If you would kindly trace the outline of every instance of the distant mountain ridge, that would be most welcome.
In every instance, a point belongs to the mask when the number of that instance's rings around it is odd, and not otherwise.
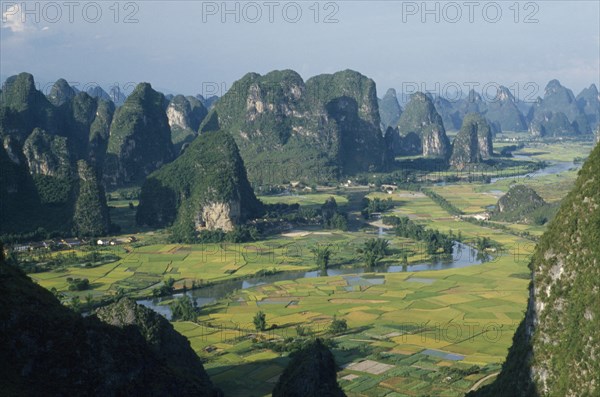
[[[551,80],[545,88],[544,97],[539,97],[534,101],[530,103],[516,97],[512,90],[506,86],[498,85],[496,89],[496,93],[492,96],[493,87],[486,90],[485,96],[473,89],[468,92],[450,100],[438,94],[434,95],[428,93],[442,119],[446,130],[459,130],[462,124],[463,118],[470,113],[479,113],[485,117],[495,133],[499,131],[510,131],[521,132],[528,131],[534,135],[553,136],[562,136],[585,135],[592,133],[600,123],[600,97],[596,84],[592,84],[583,90],[575,97],[571,90],[561,85],[558,80]],[[401,93],[403,98],[408,94]],[[389,124],[392,128],[396,126]]]

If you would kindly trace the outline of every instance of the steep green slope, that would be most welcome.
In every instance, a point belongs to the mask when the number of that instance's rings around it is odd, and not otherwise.
[[[499,86],[496,97],[492,100],[488,102],[485,116],[491,123],[498,123],[502,131],[527,131],[527,124],[524,116],[517,107],[514,96],[509,89],[503,86]]]
[[[469,164],[479,163],[484,159],[491,157],[493,153],[491,128],[483,116],[474,112],[465,116],[463,120],[463,124],[452,145],[452,154],[450,160],[450,165],[458,169],[463,169]]]
[[[492,219],[509,222],[536,223],[541,224],[545,223],[549,217],[552,217],[552,212],[557,208],[553,205],[549,205],[539,196],[535,190],[525,185],[515,185],[510,188],[508,192],[499,199]]]
[[[0,114],[0,135],[11,135],[22,142],[36,127],[41,128],[53,134],[59,134],[59,118],[56,109],[40,91],[36,90],[33,75],[26,73],[22,73],[6,80],[0,98],[0,108],[4,108]]]
[[[190,142],[197,136],[197,132],[201,122],[206,116],[208,112],[202,103],[196,98],[191,96],[185,97],[182,95],[177,95],[170,101],[166,111],[169,123],[172,133],[172,141],[175,147],[175,153],[179,153],[184,145]]]
[[[260,214],[262,210],[262,204],[256,198],[247,178],[245,168],[234,140],[229,134],[221,131],[204,133],[194,140],[179,158],[150,175],[142,187],[137,215],[138,223],[153,226],[166,226],[175,222],[175,229],[187,233],[204,229],[214,229],[231,230],[234,226]]]
[[[173,160],[174,155],[170,129],[165,111],[165,99],[163,95],[157,92],[147,83],[140,83],[126,100],[124,104],[116,110],[111,125],[104,170],[105,183],[116,186],[142,182],[146,176],[164,164]]]
[[[412,154],[421,154],[425,156],[429,156],[446,158],[450,155],[451,147],[450,142],[446,134],[442,119],[435,107],[431,99],[423,93],[419,92],[412,95],[401,116],[398,125],[398,129],[401,136],[404,137],[415,134],[421,138],[421,148],[416,148],[417,152]]]
[[[75,204],[73,219],[73,230],[76,235],[81,236],[97,236],[102,235],[108,232],[110,225],[110,221],[108,209],[103,188],[100,184],[94,171],[85,161],[81,160],[77,163],[78,190],[77,198]]]
[[[517,331],[502,373],[494,383],[474,394],[478,396],[597,396],[600,389],[600,362],[598,358],[600,342],[599,323],[600,313],[600,145],[597,145],[580,171],[574,188],[564,200],[556,216],[540,240],[531,262],[533,273],[528,311],[525,319]]]
[[[389,126],[393,128],[397,125],[402,112],[402,111],[397,98],[396,89],[390,88],[379,102],[379,111],[381,120],[382,130],[386,131]]]
[[[251,72],[235,83],[231,88],[215,105],[200,127],[201,132],[221,129],[232,134],[238,146],[247,168],[250,180],[259,184],[281,183],[292,180],[321,181],[334,179],[342,175],[361,171],[381,169],[384,165],[385,144],[380,129],[375,83],[370,79],[356,72],[347,70],[330,75],[315,76],[306,82],[294,71],[285,70],[271,72],[263,76]]]

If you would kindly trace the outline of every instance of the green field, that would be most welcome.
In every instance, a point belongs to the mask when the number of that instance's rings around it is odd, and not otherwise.
[[[330,197],[334,197],[338,205],[344,205],[348,203],[348,199],[343,196],[335,194],[319,193],[313,194],[303,194],[284,196],[261,196],[257,197],[264,203],[269,204],[279,203],[288,204],[299,204],[303,206],[321,206]]]
[[[316,334],[323,334],[334,315],[347,320],[350,331],[335,339],[338,345],[334,351],[339,365],[344,367],[367,359],[392,366],[382,374],[374,374],[350,368],[340,371],[339,376],[357,375],[353,380],[340,380],[348,395],[380,395],[384,391],[396,391],[411,395],[431,394],[436,395],[462,395],[481,378],[497,371],[505,356],[516,326],[522,318],[526,305],[528,280],[527,257],[514,250],[491,262],[460,269],[412,273],[364,274],[359,277],[341,276],[285,281],[244,290],[206,309],[196,323],[176,323],[177,329],[189,338],[193,347],[207,362],[206,366],[215,382],[229,395],[247,395],[247,390],[254,390],[257,395],[268,395],[273,385],[270,381],[281,372],[286,362],[286,356],[252,342],[258,339],[252,325],[252,317],[259,309],[266,313],[268,325],[276,324],[278,329],[262,334],[262,338],[278,341],[296,336],[295,325],[309,326]],[[423,354],[427,348],[462,356],[459,361]],[[471,368],[473,375],[444,382],[450,372]],[[209,353],[204,349],[208,347],[217,348]]]

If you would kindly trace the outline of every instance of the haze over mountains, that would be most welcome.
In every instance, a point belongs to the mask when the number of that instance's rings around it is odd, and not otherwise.
[[[515,97],[510,89],[500,85],[492,97],[492,91],[484,97],[474,90],[450,100],[438,95],[429,95],[442,119],[446,130],[457,130],[461,127],[463,118],[470,113],[478,113],[483,115],[496,131],[530,131],[533,135],[550,136],[582,135],[588,134],[598,126],[600,110],[600,97],[596,85],[592,84],[575,97],[571,90],[561,85],[558,80],[551,80],[545,88],[543,97],[539,97],[532,103],[525,102],[521,99]],[[386,106],[380,106],[381,120],[392,120],[392,114],[402,113],[395,108],[399,103],[395,90],[388,92],[380,102]],[[385,127],[394,127],[398,124],[390,122]],[[529,110],[523,113],[525,107]]]

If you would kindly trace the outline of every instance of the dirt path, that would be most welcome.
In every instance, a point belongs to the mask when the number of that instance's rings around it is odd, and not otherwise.
[[[501,372],[497,372],[486,376],[474,384],[469,391],[469,392],[477,390],[482,383],[491,378],[498,375]]]

